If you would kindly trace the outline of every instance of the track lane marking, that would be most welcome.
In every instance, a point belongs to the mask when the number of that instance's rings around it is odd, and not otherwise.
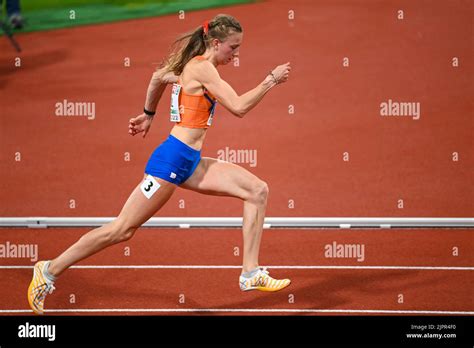
[[[155,312],[175,312],[179,313],[186,312],[226,312],[233,313],[237,312],[258,313],[279,313],[283,312],[290,313],[350,313],[373,314],[437,314],[460,315],[474,315],[474,311],[441,311],[419,310],[365,310],[343,309],[236,309],[230,308],[226,309],[216,308],[193,308],[181,309],[159,308],[144,308],[146,309],[133,308],[129,309],[116,308],[112,309],[53,309],[45,310],[46,313],[96,313],[119,312],[142,312],[146,313]],[[32,310],[23,309],[18,310],[0,310],[0,313],[32,313]]]
[[[474,267],[425,266],[323,266],[285,265],[281,266],[275,265],[273,266],[269,265],[268,268],[277,269],[301,269],[305,270],[316,269],[350,269],[355,270],[359,269],[366,270],[434,270],[473,271]],[[78,265],[74,266],[71,266],[70,269],[239,269],[243,267],[239,265]],[[35,266],[19,265],[1,265],[0,269],[31,269]]]

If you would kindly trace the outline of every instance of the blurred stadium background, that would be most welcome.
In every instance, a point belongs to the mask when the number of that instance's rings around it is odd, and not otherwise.
[[[27,23],[21,32],[27,32],[63,28],[84,25],[110,22],[131,19],[150,17],[175,13],[182,11],[188,11],[227,6],[244,3],[256,2],[251,0],[139,0],[30,0],[22,0],[21,5],[22,15]]]

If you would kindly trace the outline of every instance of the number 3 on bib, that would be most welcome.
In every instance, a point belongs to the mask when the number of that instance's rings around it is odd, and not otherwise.
[[[147,199],[150,199],[156,191],[160,188],[160,184],[156,181],[154,177],[150,175],[148,175],[142,183],[140,187],[141,190]]]

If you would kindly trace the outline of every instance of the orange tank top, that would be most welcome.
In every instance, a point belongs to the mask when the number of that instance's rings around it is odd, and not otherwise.
[[[191,128],[207,128],[211,126],[217,101],[215,97],[210,92],[205,89],[203,95],[194,95],[186,94],[183,89],[179,78],[178,82],[173,84],[171,96],[171,101],[170,120],[177,123],[178,125]],[[205,58],[201,56],[197,56],[192,59],[204,60]]]

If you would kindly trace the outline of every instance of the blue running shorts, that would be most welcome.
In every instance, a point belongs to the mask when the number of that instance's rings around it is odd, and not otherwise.
[[[189,146],[170,134],[168,138],[160,145],[155,150],[150,157],[145,169],[145,173],[162,179],[177,185],[182,184],[192,175],[200,161],[201,157],[201,151],[196,150]]]

